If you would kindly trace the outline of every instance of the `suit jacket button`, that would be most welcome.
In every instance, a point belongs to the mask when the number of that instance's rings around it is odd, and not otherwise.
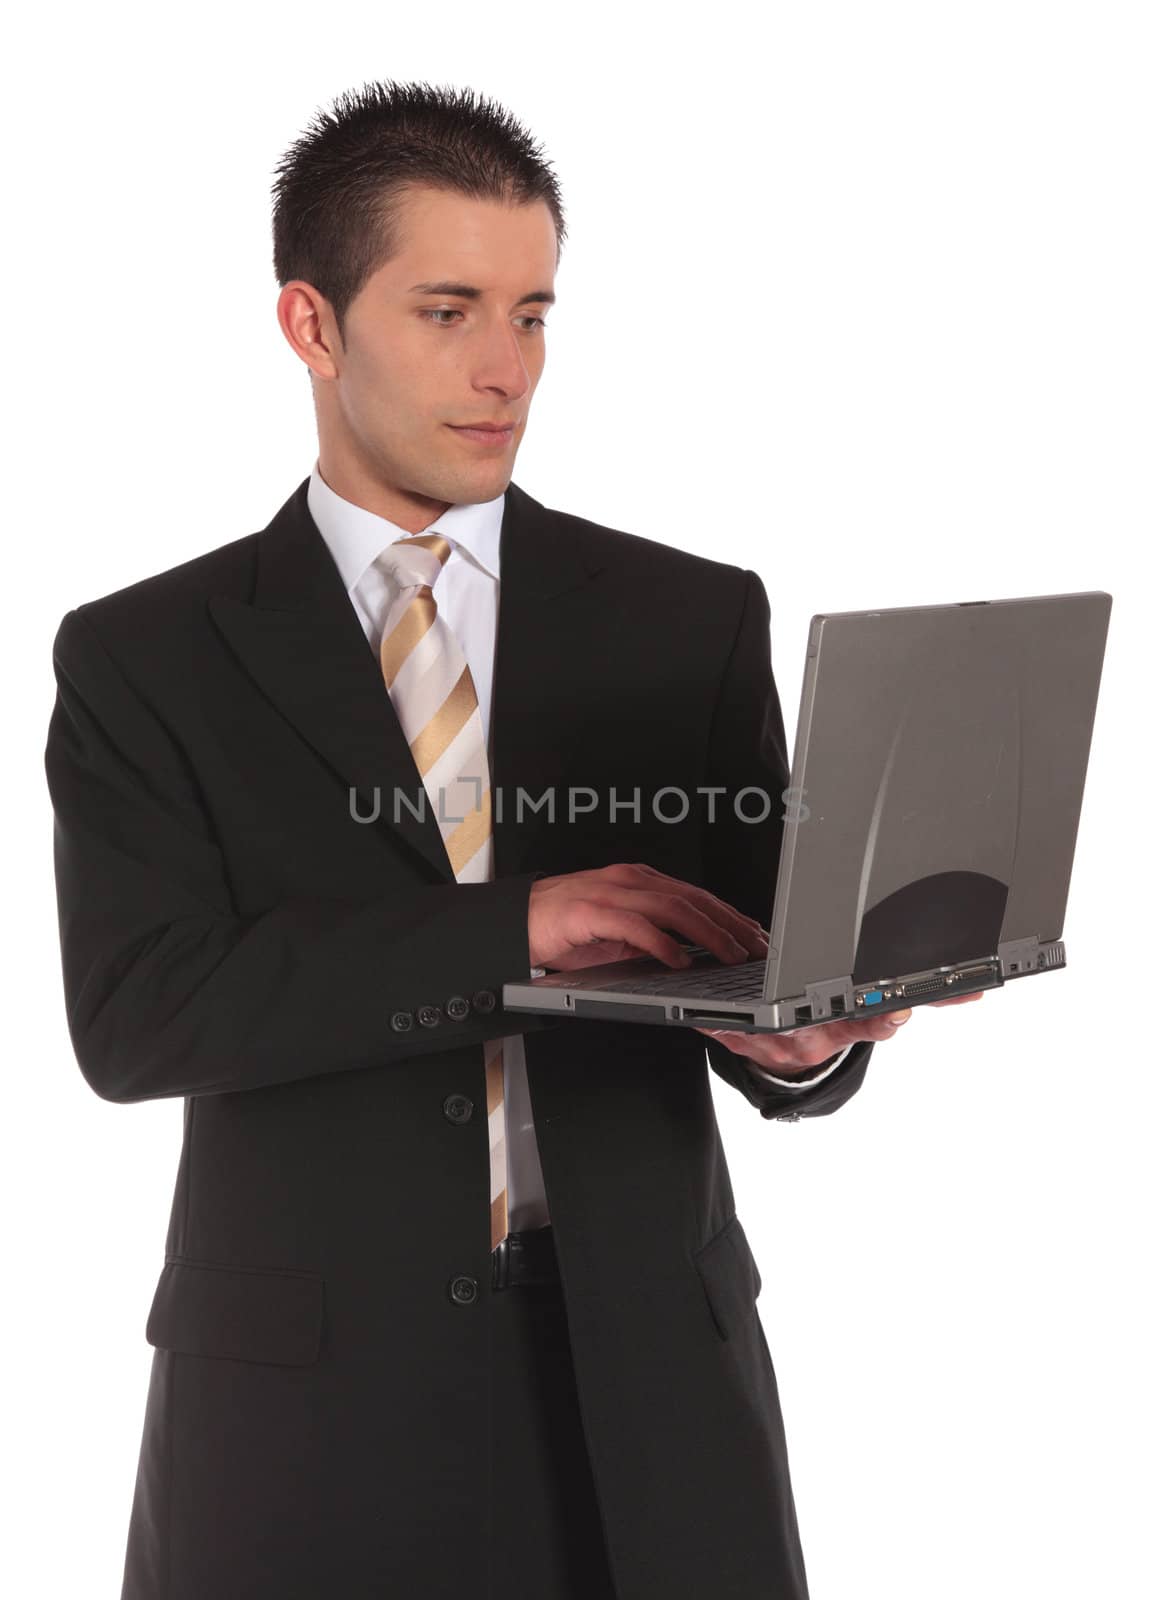
[[[473,1277],[461,1274],[453,1277],[448,1286],[450,1299],[457,1305],[472,1305],[478,1297],[478,1281]]]
[[[442,1013],[439,1007],[432,1005],[421,1005],[417,1014],[420,1026],[433,1027],[438,1025],[442,1019]]]
[[[412,1013],[407,1011],[398,1011],[391,1014],[390,1025],[394,1031],[403,1032],[411,1029],[413,1022]]]
[[[482,1013],[488,1013],[495,1009],[496,1003],[496,997],[492,991],[484,989],[474,993],[472,997],[472,1004],[476,1011]]]
[[[446,1097],[443,1103],[443,1112],[447,1120],[455,1124],[466,1124],[471,1118],[474,1107],[471,1099],[461,1093],[452,1093]]]
[[[453,1020],[462,1020],[469,1014],[470,1004],[466,997],[458,995],[453,995],[446,1001],[445,1008],[448,1016]]]

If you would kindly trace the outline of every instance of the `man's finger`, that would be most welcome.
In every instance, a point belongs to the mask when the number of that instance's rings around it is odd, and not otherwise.
[[[910,1009],[881,1016],[823,1024],[770,1034],[696,1027],[696,1031],[716,1037],[736,1054],[754,1055],[759,1064],[798,1067],[815,1065],[851,1045],[861,1042],[883,1042],[895,1036],[910,1017]]]
[[[762,936],[751,933],[751,925],[747,919],[740,919],[739,932],[732,931],[732,918],[725,915],[722,921],[712,917],[700,904],[688,885],[679,886],[675,893],[619,885],[600,896],[600,904],[643,915],[657,928],[669,927],[710,951],[719,959],[739,963],[766,952]]]
[[[765,953],[758,948],[760,940],[766,941],[768,933],[756,919],[744,913],[700,885],[670,876],[644,863],[614,863],[602,870],[605,876],[629,890],[678,896],[687,899],[697,912],[726,929],[750,948],[754,957]]]

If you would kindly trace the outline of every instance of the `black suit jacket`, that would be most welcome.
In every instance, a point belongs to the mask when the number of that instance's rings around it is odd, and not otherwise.
[[[488,1145],[483,1111],[461,1123],[457,1096],[485,1106],[482,1039],[520,1031],[568,1313],[584,1423],[621,1599],[806,1594],[774,1372],[755,1304],[761,1277],[737,1215],[713,1109],[708,1062],[765,1117],[832,1112],[860,1087],[871,1046],[858,1046],[830,1079],[800,1094],[765,1085],[741,1058],[692,1030],[504,1013],[501,982],[528,973],[527,904],[535,877],[635,859],[704,886],[768,923],[788,762],[769,655],[767,595],[756,574],[549,509],[510,483],[501,532],[501,593],[489,756],[493,786],[505,794],[490,884],[457,885],[433,815],[391,817],[392,789],[419,794],[419,778],[376,662],[307,505],[305,479],[263,530],[68,612],[54,640],[58,693],[47,742],[66,1010],[79,1067],[94,1091],[112,1102],[183,1096],[184,1133],[162,1264],[145,1330],[154,1352],[127,1551],[124,1600],[458,1595],[483,1547],[488,1473]],[[658,788],[766,788],[774,814],[753,827],[721,804],[710,826],[702,802],[679,824],[656,821],[649,800]],[[639,813],[600,808],[567,822],[567,792],[576,786],[643,800]],[[557,815],[508,813],[517,786],[536,798],[555,785]],[[447,1287],[461,1273],[481,1286],[473,1304],[454,1304]]]

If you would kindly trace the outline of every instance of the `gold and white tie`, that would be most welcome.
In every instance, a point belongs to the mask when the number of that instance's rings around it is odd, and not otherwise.
[[[386,685],[434,811],[457,883],[489,882],[492,865],[490,777],[480,711],[471,673],[457,638],[438,612],[432,589],[450,555],[452,544],[440,534],[423,534],[396,541],[377,557],[376,566],[392,576],[399,589],[383,621],[380,660]],[[491,1249],[507,1235],[507,1158],[502,1039],[484,1040],[490,1176]]]

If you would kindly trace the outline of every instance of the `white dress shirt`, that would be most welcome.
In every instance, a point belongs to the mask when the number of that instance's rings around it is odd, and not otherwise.
[[[486,745],[490,748],[490,718],[499,593],[500,534],[504,507],[504,494],[488,502],[453,505],[420,532],[441,534],[452,546],[452,553],[436,582],[434,592],[437,609],[458,640],[473,678]],[[413,535],[379,515],[341,498],[323,481],[317,460],[308,485],[308,508],[330,551],[372,649],[378,654],[383,620],[396,593],[394,580],[374,565],[375,559],[390,543]],[[543,1227],[549,1220],[525,1067],[522,1035],[505,1036],[504,1057],[508,1222],[509,1231]],[[751,1061],[747,1064],[778,1088],[804,1091],[834,1071],[847,1053],[846,1049],[822,1072],[799,1083],[770,1074]]]

